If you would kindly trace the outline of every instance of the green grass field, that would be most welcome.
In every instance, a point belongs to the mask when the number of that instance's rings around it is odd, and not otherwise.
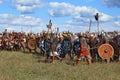
[[[31,54],[27,53],[26,54],[21,52],[17,52],[11,51],[13,52],[5,51],[0,51],[0,80],[120,80],[120,62],[108,63],[109,64],[103,63],[96,63],[89,65],[88,66],[86,62],[82,62],[80,65],[76,66],[72,66],[73,62],[72,62],[68,60],[63,60],[63,62],[61,63],[57,60],[56,59],[55,64],[47,63],[44,62],[44,57]],[[41,62],[38,62],[39,61]]]

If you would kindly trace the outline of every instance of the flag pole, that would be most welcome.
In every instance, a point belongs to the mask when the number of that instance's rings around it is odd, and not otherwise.
[[[97,13],[96,12],[95,19],[97,21],[98,33],[99,35],[99,14]]]
[[[91,26],[92,20],[90,20],[89,31],[90,34]]]
[[[97,21],[98,33],[99,35],[99,21]]]

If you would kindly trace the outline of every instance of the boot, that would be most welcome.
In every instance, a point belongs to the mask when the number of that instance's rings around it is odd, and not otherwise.
[[[54,60],[53,62],[52,60],[52,64],[55,64]]]
[[[91,64],[92,63],[90,58],[89,60],[88,58],[88,64]]]
[[[76,65],[79,65],[80,64],[80,60],[77,60],[76,63]]]

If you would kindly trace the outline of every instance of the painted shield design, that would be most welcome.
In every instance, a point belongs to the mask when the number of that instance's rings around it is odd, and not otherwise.
[[[114,52],[114,51],[113,47],[109,44],[103,44],[98,48],[98,52],[99,56],[103,59],[109,59],[113,56]]]
[[[29,40],[28,41],[27,45],[29,49],[34,50],[36,47],[36,40],[31,39]]]

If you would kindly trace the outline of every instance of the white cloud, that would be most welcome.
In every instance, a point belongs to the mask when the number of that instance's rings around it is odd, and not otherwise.
[[[31,13],[35,11],[33,10],[40,8],[44,6],[45,4],[43,0],[13,0],[13,4],[12,5],[14,8],[22,13]]]
[[[49,11],[49,14],[52,16],[71,16],[73,12],[73,10],[75,6],[71,5],[72,4],[61,2],[63,3],[54,2],[50,2],[49,4],[51,8]]]
[[[85,20],[88,19],[86,20],[90,19],[94,20],[94,15],[97,13],[99,13],[100,17],[100,21],[104,21],[102,22],[107,21],[108,21],[112,19],[112,16],[106,14],[101,12],[94,8],[85,6],[77,6],[67,3],[63,2],[61,3],[55,2],[51,2],[49,3],[50,7],[49,11],[48,11],[50,16],[57,17],[72,16],[75,20],[75,18],[78,19],[85,18]]]
[[[115,25],[120,27],[120,22],[118,21],[114,22]]]
[[[22,27],[28,27],[26,28],[31,27],[37,27],[41,26],[41,22],[43,22],[38,18],[37,18],[30,16],[25,16],[23,15],[17,16],[10,14],[0,14],[0,23],[4,28],[5,26],[5,28],[10,26],[10,27],[10,29],[12,29],[14,28],[11,28],[12,27],[20,29],[21,26]],[[18,27],[19,27],[19,28],[18,28]]]
[[[120,0],[102,0],[105,5],[113,7],[119,7],[120,9]]]
[[[99,11],[95,8],[90,7],[86,6],[76,6],[69,3],[62,2],[62,3],[55,2],[51,2],[49,3],[50,7],[49,11],[48,11],[50,16],[55,17],[72,17],[72,19],[67,21],[65,21],[64,25],[69,25],[69,28],[63,28],[62,26],[62,29],[65,29],[74,30],[78,32],[81,32],[79,31],[83,32],[83,30],[88,30],[89,25],[90,21],[91,19],[92,21],[92,29],[93,27],[92,31],[97,31],[97,24],[94,17],[96,13],[99,13],[99,21],[101,25],[99,26],[103,25],[104,27],[104,23],[106,23],[114,19],[113,18],[113,17],[107,14],[103,13]]]
[[[2,4],[2,1],[0,0],[0,4]]]
[[[0,4],[1,4],[4,2],[8,0],[0,0]]]
[[[112,20],[114,18],[112,16],[102,13],[101,14],[100,21],[104,21],[103,22]]]
[[[19,15],[21,16],[16,16],[9,14],[1,14],[0,17],[1,20],[0,23],[4,24],[8,23],[7,24],[13,25],[17,25],[30,26],[30,25],[33,26],[39,25],[41,21],[39,18],[37,18],[29,16]]]

